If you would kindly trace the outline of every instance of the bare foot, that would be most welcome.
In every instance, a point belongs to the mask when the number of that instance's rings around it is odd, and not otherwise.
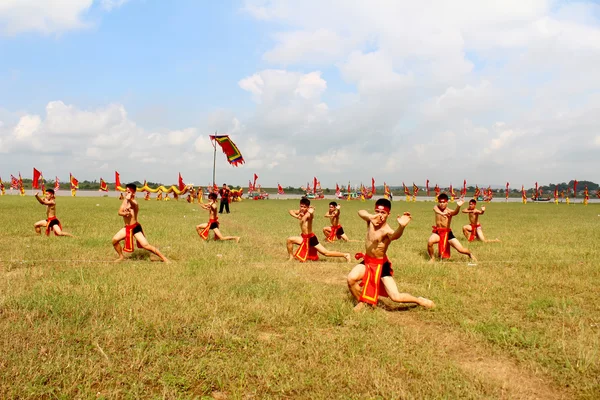
[[[242,237],[236,237],[235,239],[236,243],[240,243],[239,242],[241,238]]]
[[[435,262],[435,258],[429,258],[431,259],[427,262],[430,264],[436,263]]]
[[[347,261],[349,264],[351,261],[351,257],[349,253],[346,253],[344,256],[344,257]]]
[[[124,260],[124,257],[122,256],[113,261],[116,262],[114,263],[120,262]]]
[[[418,304],[428,309],[432,309],[435,308],[435,303],[431,300],[427,299],[423,297],[418,297],[419,302]]]
[[[354,307],[353,311],[358,312],[364,309],[366,305],[364,304],[366,303],[360,302]]]
[[[294,260],[294,256],[290,255],[288,259],[287,258],[287,262],[289,262]]]
[[[478,262],[477,261],[476,257],[472,254],[469,255],[470,259],[474,262]]]

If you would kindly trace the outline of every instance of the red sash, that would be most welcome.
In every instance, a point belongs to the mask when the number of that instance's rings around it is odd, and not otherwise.
[[[46,236],[49,236],[50,232],[50,222],[54,220],[58,220],[56,216],[52,217],[50,217],[45,221],[47,222],[46,227]],[[59,220],[58,225],[59,227],[62,231],[62,227]],[[56,237],[57,236],[58,236],[56,232],[54,232]]]
[[[438,243],[438,249],[439,257],[446,259],[450,259],[450,245],[448,239],[448,234],[452,230],[449,228],[440,228],[433,226],[433,232],[439,235],[440,239]]]
[[[134,239],[133,229],[139,226],[139,222],[134,224],[125,226],[126,232],[125,241],[123,250],[124,252],[128,252],[130,253],[134,251],[134,247],[133,243]],[[142,248],[140,244],[136,241],[138,248]]]
[[[337,231],[341,226],[342,225],[339,225],[335,226],[331,226],[331,231],[329,235],[326,239],[327,241],[331,243],[335,241],[337,238]]]
[[[470,235],[468,239],[469,242],[473,241],[476,239],[477,235],[476,231],[478,227],[481,227],[481,224],[477,223],[478,224],[472,224],[470,225],[472,229]]]
[[[365,274],[360,284],[363,288],[359,301],[374,305],[377,305],[378,298],[379,296],[388,297],[385,286],[381,284],[381,276],[384,264],[390,260],[386,256],[382,258],[376,258],[370,257],[359,252],[355,257],[359,259],[364,257]],[[390,274],[393,275],[393,271],[390,264]]]
[[[309,234],[302,234],[303,241],[299,247],[294,255],[299,261],[304,262],[307,260],[314,261],[318,261],[319,259],[317,251],[315,247],[309,245],[309,239],[315,236],[314,232]]]
[[[202,239],[207,240],[209,235],[209,232],[213,223],[218,222],[218,218],[214,219],[209,219],[207,226],[200,232],[200,235]]]

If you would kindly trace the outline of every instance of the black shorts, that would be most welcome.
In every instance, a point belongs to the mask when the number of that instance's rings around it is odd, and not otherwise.
[[[141,224],[138,223],[132,230],[132,235],[134,235],[140,232],[144,233],[143,232],[143,230]]]
[[[448,241],[454,239],[455,239],[455,237],[452,231],[449,231],[448,234]]]
[[[54,219],[48,223],[48,230],[52,230],[55,225],[59,225],[60,227],[60,223],[58,219]]]
[[[217,222],[212,222],[210,225],[209,229],[212,230],[213,230],[219,227],[219,223]]]
[[[392,276],[391,271],[391,263],[388,261],[386,261],[383,265],[382,269],[381,278],[388,276]],[[359,264],[361,264],[365,265],[365,262],[363,261]]]
[[[318,245],[319,245],[319,241],[316,235],[311,237],[310,237],[308,242],[309,246],[314,247]]]
[[[336,237],[339,239],[341,239],[344,234],[343,226],[342,228],[341,226],[337,229],[336,233]]]

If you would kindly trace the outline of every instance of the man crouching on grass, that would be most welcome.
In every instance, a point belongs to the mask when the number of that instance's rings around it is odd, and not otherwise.
[[[386,254],[388,247],[392,241],[399,239],[402,235],[405,228],[411,220],[411,215],[407,212],[397,218],[398,227],[395,231],[386,223],[391,209],[391,202],[386,199],[378,199],[375,205],[375,214],[371,214],[364,210],[358,212],[359,216],[368,223],[368,228],[365,242],[366,254],[359,253],[354,256],[358,259],[364,258],[364,261],[354,267],[349,274],[347,278],[349,290],[358,302],[355,311],[362,309],[366,303],[376,306],[379,296],[389,297],[393,301],[400,303],[415,303],[426,308],[431,308],[435,307],[434,301],[421,297],[415,297],[406,293],[400,293],[393,277],[392,265]]]
[[[151,252],[158,256],[164,262],[170,262],[156,247],[149,244],[145,236],[141,226],[137,220],[139,210],[139,206],[135,199],[137,188],[135,184],[131,183],[126,185],[126,193],[119,209],[118,214],[123,217],[125,225],[112,239],[112,243],[119,257],[115,262],[124,260],[123,252],[133,252],[134,248],[134,238],[137,243],[138,248],[142,248]],[[122,249],[120,241],[125,240],[125,245]]]
[[[300,221],[301,232],[301,236],[295,236],[287,238],[287,248],[289,256],[289,260],[297,259],[302,262],[307,260],[318,261],[318,252],[327,257],[343,257],[349,262],[351,261],[350,254],[332,251],[328,250],[321,245],[318,240],[312,229],[312,224],[314,217],[314,208],[310,206],[310,200],[303,196],[300,201],[299,210],[289,210],[289,214]],[[294,244],[299,245],[299,247],[294,254],[293,247]]]

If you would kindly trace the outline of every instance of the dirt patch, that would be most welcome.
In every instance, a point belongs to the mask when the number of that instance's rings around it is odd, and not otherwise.
[[[459,368],[469,374],[477,377],[483,381],[492,383],[501,389],[502,398],[513,399],[556,399],[573,398],[572,394],[566,390],[557,386],[545,377],[535,373],[520,365],[508,357],[496,354],[483,345],[473,341],[460,332],[456,332],[432,323],[422,322],[416,315],[409,313],[389,313],[389,319],[394,323],[401,325],[407,330],[412,331],[417,335],[426,336],[429,342],[434,344],[438,349],[442,349],[448,359],[453,360]]]

